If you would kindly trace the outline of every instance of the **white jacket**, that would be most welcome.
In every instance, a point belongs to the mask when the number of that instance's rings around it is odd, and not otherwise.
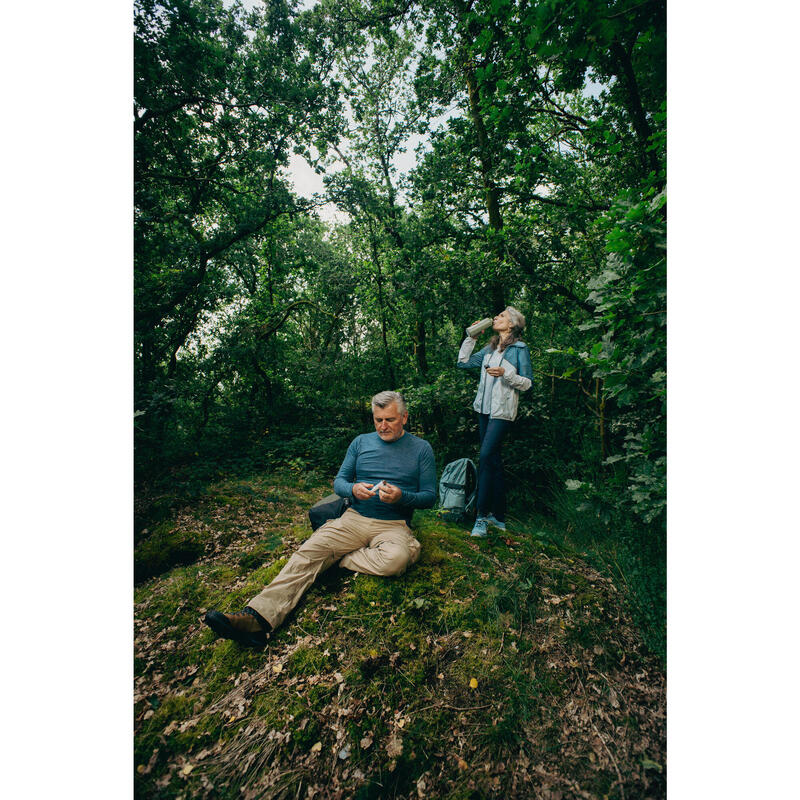
[[[498,379],[488,382],[486,370],[482,367],[488,363],[495,351],[487,344],[480,352],[472,354],[477,340],[469,336],[464,339],[459,350],[457,366],[461,368],[480,368],[480,380],[477,394],[473,406],[474,410],[480,413],[485,392],[489,391],[489,385],[493,383],[491,391],[490,417],[512,421],[516,418],[518,408],[519,392],[528,390],[532,383],[532,371],[528,347],[522,342],[515,342],[503,351],[503,357],[499,366],[503,366],[504,374]]]

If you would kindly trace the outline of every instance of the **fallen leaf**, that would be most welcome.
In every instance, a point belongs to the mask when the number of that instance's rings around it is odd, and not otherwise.
[[[468,764],[463,758],[459,757],[458,760],[458,768],[462,771],[468,769]]]
[[[194,768],[194,764],[188,763],[182,768],[181,773],[182,775],[187,776],[191,773]]]
[[[372,736],[364,736],[360,741],[360,747],[363,749],[368,749],[372,745],[373,741]]]
[[[403,752],[403,745],[400,739],[393,735],[390,739],[386,747],[387,754],[392,758],[399,757]]]
[[[313,754],[319,753],[321,751],[322,745],[321,741],[319,741],[312,745],[310,752]]]

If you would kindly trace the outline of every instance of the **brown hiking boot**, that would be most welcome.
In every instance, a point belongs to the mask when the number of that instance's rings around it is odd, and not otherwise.
[[[220,637],[233,640],[243,645],[255,647],[262,647],[266,645],[267,633],[271,628],[269,624],[260,614],[250,607],[245,607],[242,612],[230,614],[224,614],[216,610],[209,610],[204,617],[204,622]]]

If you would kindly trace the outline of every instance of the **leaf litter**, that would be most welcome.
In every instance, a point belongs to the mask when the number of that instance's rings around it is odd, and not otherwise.
[[[473,792],[485,797],[590,798],[663,798],[666,792],[665,679],[662,665],[644,646],[616,585],[591,567],[517,534],[513,549],[499,542],[489,550],[472,546],[462,530],[425,515],[419,535],[424,553],[416,567],[397,580],[341,576],[325,587],[313,587],[296,612],[261,651],[246,651],[214,637],[199,620],[205,608],[239,609],[226,603],[236,594],[240,606],[259,589],[259,575],[266,577],[309,533],[304,510],[328,488],[323,483],[280,489],[285,501],[248,516],[229,504],[204,502],[203,513],[233,535],[210,535],[208,551],[192,565],[175,568],[137,587],[134,641],[135,667],[134,702],[137,795],[152,797],[349,798],[362,789],[373,796],[436,797]],[[255,574],[244,556],[258,551],[265,529],[282,534]],[[190,506],[176,512],[176,524],[198,526]],[[228,485],[212,488],[221,495],[232,493]],[[425,559],[439,547],[441,561]],[[248,502],[264,485],[253,484]]]

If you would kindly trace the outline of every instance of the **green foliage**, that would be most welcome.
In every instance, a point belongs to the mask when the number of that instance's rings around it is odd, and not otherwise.
[[[601,381],[605,395],[613,400],[611,432],[621,444],[622,453],[612,453],[604,461],[605,466],[623,462],[627,466],[628,484],[623,500],[644,522],[665,524],[666,494],[666,270],[665,193],[660,193],[636,201],[622,196],[608,215],[607,268],[589,284],[589,301],[595,305],[595,319],[581,328],[602,335],[581,358],[592,370],[593,377]]]

